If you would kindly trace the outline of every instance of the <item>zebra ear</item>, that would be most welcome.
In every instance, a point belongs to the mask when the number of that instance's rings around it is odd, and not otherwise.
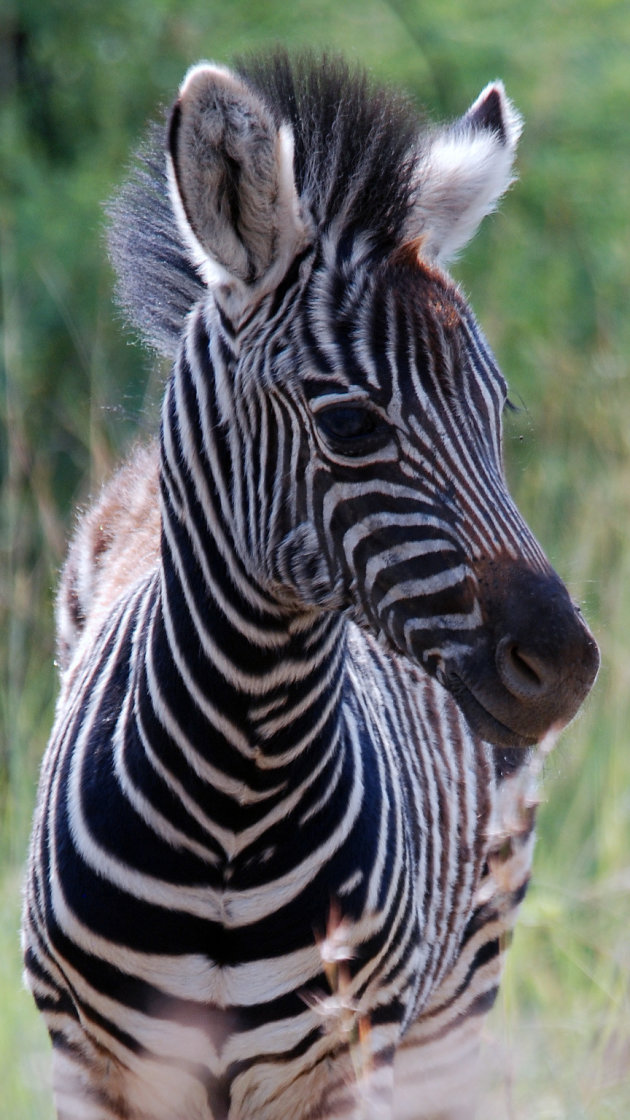
[[[199,63],[187,73],[171,114],[168,137],[168,168],[172,205],[193,261],[208,283],[239,281],[248,287],[264,281],[266,286],[280,279],[294,255],[307,240],[293,173],[293,138],[289,125],[278,125],[263,100],[230,70],[210,63]]]
[[[498,202],[513,180],[512,169],[517,144],[522,128],[522,118],[506,95],[502,82],[496,81],[485,88],[464,116],[449,126],[436,132],[419,158],[416,170],[416,202],[408,230],[409,240],[418,240],[420,257],[442,264],[453,259],[474,234],[483,218],[495,209]]]

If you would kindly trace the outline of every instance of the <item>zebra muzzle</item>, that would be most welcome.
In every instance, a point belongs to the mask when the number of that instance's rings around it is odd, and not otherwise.
[[[501,746],[530,746],[541,740],[551,729],[561,730],[574,717],[593,684],[599,667],[598,646],[563,583],[552,569],[534,570],[506,561],[492,564],[492,578],[480,571],[480,596],[483,624],[473,648],[454,663],[445,665],[443,682],[458,702],[473,729],[491,742]]]

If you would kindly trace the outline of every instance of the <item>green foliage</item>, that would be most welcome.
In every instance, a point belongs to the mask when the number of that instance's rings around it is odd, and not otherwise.
[[[2,324],[0,378],[0,739],[0,1075],[3,1103],[12,1120],[52,1116],[49,1095],[41,1090],[49,1060],[45,1033],[19,983],[19,883],[39,761],[52,717],[54,694],[52,595],[75,503],[86,498],[136,431],[153,429],[163,374],[123,330],[110,298],[112,280],[104,252],[102,203],[111,195],[148,120],[170,100],[188,64],[204,56],[227,62],[237,53],[273,43],[339,48],[410,92],[442,119],[460,113],[489,79],[500,75],[527,121],[518,165],[521,181],[485,227],[457,269],[523,409],[506,423],[508,469],[516,499],[593,624],[603,647],[603,668],[593,696],[549,763],[533,886],[526,902],[491,1033],[495,1069],[484,1117],[609,1120],[630,1114],[630,942],[630,755],[626,742],[629,719],[630,549],[630,384],[628,379],[630,260],[627,219],[630,10],[621,0],[533,0],[520,6],[497,0],[449,0],[426,6],[415,0],[298,0],[294,3],[210,0],[75,0],[6,0],[0,16],[0,276]]]

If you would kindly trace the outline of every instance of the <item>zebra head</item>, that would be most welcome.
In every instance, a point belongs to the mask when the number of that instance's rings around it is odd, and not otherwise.
[[[499,82],[489,85],[460,120],[442,129],[422,126],[408,105],[334,65],[293,69],[284,58],[237,73],[204,63],[189,71],[173,109],[168,130],[168,175],[172,205],[186,250],[204,285],[186,331],[188,363],[201,369],[207,438],[217,442],[213,461],[228,479],[233,543],[250,578],[291,612],[341,611],[425,668],[453,694],[476,732],[502,747],[530,745],[572,718],[593,681],[598,665],[597,647],[563,584],[554,572],[507,493],[502,464],[501,425],[507,387],[470,309],[443,267],[464,245],[510,184],[521,121]]]

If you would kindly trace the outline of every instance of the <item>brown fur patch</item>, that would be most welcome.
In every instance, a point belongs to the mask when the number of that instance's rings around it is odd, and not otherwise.
[[[390,264],[395,270],[410,273],[410,282],[417,287],[421,286],[422,304],[430,310],[445,332],[455,332],[461,326],[460,297],[454,284],[438,266],[428,263],[422,259],[424,240],[421,236],[399,246],[390,258]]]
[[[100,626],[116,599],[127,589],[150,572],[158,563],[160,552],[160,523],[158,453],[157,442],[145,447],[139,447],[103,488],[98,499],[79,521],[62,574],[57,603],[58,659],[62,670],[68,667],[75,648],[83,632]]]

